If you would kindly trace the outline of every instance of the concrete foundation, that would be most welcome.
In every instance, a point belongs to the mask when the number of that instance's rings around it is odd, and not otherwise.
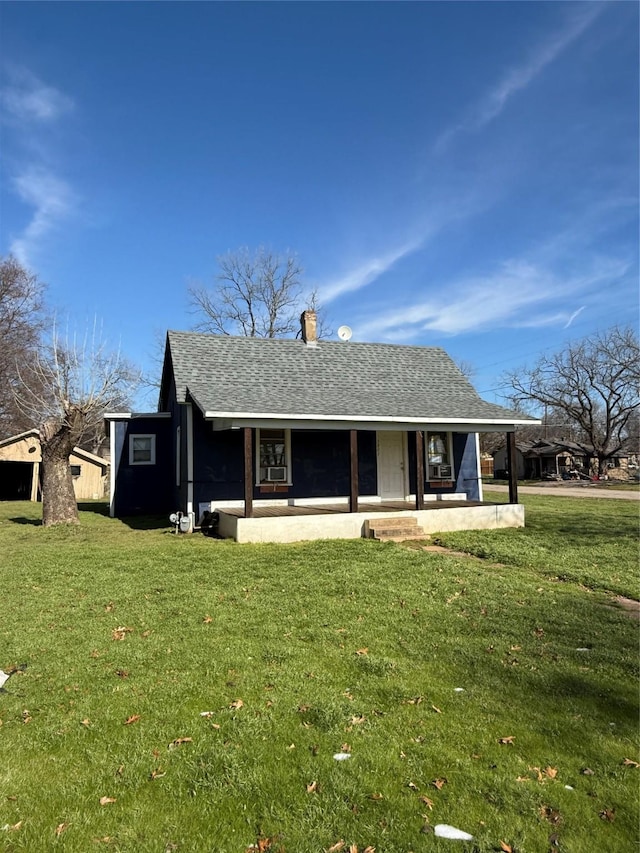
[[[272,542],[283,543],[323,539],[349,539],[360,538],[366,535],[365,524],[368,520],[380,519],[380,512],[375,512],[306,514],[245,518],[219,509],[220,518],[218,532],[224,538],[231,538],[240,543]],[[394,517],[414,517],[426,535],[441,532],[523,527],[525,522],[524,506],[518,504],[484,504],[469,506],[441,507],[436,509],[393,511]]]

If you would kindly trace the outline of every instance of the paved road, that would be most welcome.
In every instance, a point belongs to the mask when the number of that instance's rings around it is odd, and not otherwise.
[[[613,490],[596,486],[578,486],[550,485],[548,486],[518,486],[518,493],[551,496],[563,496],[585,498],[598,498],[622,500],[640,500],[640,491]],[[508,486],[502,485],[483,484],[483,492],[508,492]]]

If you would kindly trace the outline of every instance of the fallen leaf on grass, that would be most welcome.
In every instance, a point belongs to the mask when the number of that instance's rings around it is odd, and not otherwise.
[[[329,848],[327,849],[326,853],[338,853],[344,848],[346,843],[341,839]]]
[[[90,720],[87,718],[86,718],[81,721],[81,725],[87,727],[91,726],[90,725]]]
[[[442,713],[441,709],[434,705],[431,706],[431,707],[434,712],[439,714]]]
[[[582,776],[583,775],[587,776],[591,776],[595,775],[595,773],[591,768],[585,767],[580,771]]]
[[[404,700],[402,704],[415,705],[421,704],[424,701],[424,697],[420,696],[405,700]]]
[[[507,843],[503,841],[500,841],[500,850],[504,853],[513,853],[513,849],[512,846]]]
[[[433,780],[431,784],[438,790],[441,790],[446,783],[447,783],[447,779],[445,778],[436,778],[438,779]]]
[[[205,624],[209,624],[213,622],[213,618],[209,615],[208,614],[204,617],[203,622]]]
[[[131,716],[124,722],[124,725],[129,725],[138,722],[141,718],[140,714],[135,714]]]
[[[100,798],[99,802],[101,806],[103,806],[114,803],[116,802],[116,798],[105,796],[104,796]]]
[[[355,654],[358,656],[364,656],[368,655],[368,649],[369,648],[366,647],[356,650]]]
[[[626,758],[622,761],[623,766],[627,766],[637,768],[635,769],[640,768],[640,763],[637,762],[627,758]]]
[[[363,714],[359,716],[352,716],[351,719],[351,724],[357,725],[361,724],[365,722],[366,718]]]
[[[177,747],[186,743],[190,743],[193,741],[192,737],[181,737],[173,740],[168,746],[169,749],[173,749]]]
[[[61,823],[56,827],[55,832],[55,836],[59,836],[68,828],[69,824],[67,823]]]
[[[417,791],[419,790],[418,786],[413,782],[411,781],[407,783],[407,787],[408,787],[412,790]]]
[[[124,764],[121,764],[116,771],[116,776],[121,777],[123,776],[125,767]]]
[[[114,604],[115,603],[111,602],[109,604],[105,606],[105,612],[111,612],[114,608]]]
[[[129,672],[127,670],[121,669],[117,669],[116,671],[116,675],[121,678],[126,678],[129,676]]]
[[[17,823],[13,825],[5,824],[5,825],[1,827],[2,831],[19,831],[23,824],[22,820]]]
[[[613,822],[615,819],[615,809],[611,809],[605,808],[599,812],[599,816],[603,821]]]
[[[150,780],[152,781],[159,778],[166,776],[166,772],[162,768],[158,767],[151,772],[150,776]]]
[[[132,628],[125,626],[121,626],[116,628],[112,630],[112,639],[117,641],[121,641],[125,639],[127,634],[133,632]]]
[[[555,779],[558,773],[558,772],[557,768],[554,768],[550,766],[547,766],[544,770],[543,772],[547,777],[551,779]]]
[[[306,785],[306,789],[307,793],[313,793],[317,792],[317,781],[314,780],[314,781]]]
[[[237,710],[242,708],[244,705],[244,703],[242,699],[237,699],[228,706],[231,709]]]
[[[547,820],[551,823],[556,825],[562,823],[562,818],[559,811],[549,806],[541,806],[539,810],[541,816]]]
[[[421,796],[420,798],[420,802],[421,802],[429,808],[429,810],[433,810],[433,802],[429,797],[425,796]]]
[[[502,745],[514,745],[515,736],[505,736],[507,737],[502,737],[498,739],[498,743]]]
[[[24,724],[29,724],[32,720],[32,718],[29,711],[25,709],[22,713],[22,720]]]
[[[378,793],[373,793],[369,795],[368,794],[368,799],[375,801],[379,801],[383,799],[384,799],[382,793],[376,792]]]

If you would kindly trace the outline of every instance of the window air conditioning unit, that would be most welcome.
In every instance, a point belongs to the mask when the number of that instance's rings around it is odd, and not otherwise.
[[[430,479],[435,479],[452,480],[452,466],[447,464],[442,464],[440,465],[433,465],[429,466],[429,473]]]
[[[287,476],[287,471],[286,467],[267,467],[266,470],[266,480],[269,482],[286,482]]]

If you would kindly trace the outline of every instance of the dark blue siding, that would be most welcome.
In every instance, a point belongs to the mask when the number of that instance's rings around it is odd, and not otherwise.
[[[113,423],[111,428],[116,430],[117,458],[110,463],[116,465],[116,491],[114,505],[114,514],[118,517],[140,514],[168,513],[174,509],[173,474],[171,463],[173,456],[172,425],[170,419],[148,418],[141,417]],[[134,434],[151,434],[156,436],[156,462],[152,465],[130,465],[129,460],[129,437]]]
[[[262,492],[259,486],[254,486],[254,498],[292,498],[345,496],[349,494],[350,461],[349,452],[349,433],[344,431],[291,430],[292,485],[276,492]],[[197,513],[200,503],[219,500],[242,500],[244,496],[244,459],[242,430],[214,431],[194,406],[193,415],[194,455],[194,507]],[[370,495],[377,493],[376,441],[374,432],[358,432],[359,494]],[[254,459],[255,455],[255,435],[254,431]]]

